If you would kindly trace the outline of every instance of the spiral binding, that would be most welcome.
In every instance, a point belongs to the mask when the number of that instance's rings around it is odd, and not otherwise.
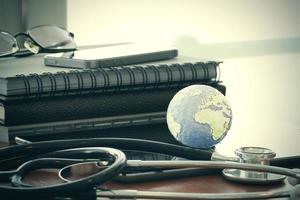
[[[77,87],[79,91],[83,90],[84,88],[84,84],[82,75],[80,71],[78,70],[73,70],[70,72],[74,73],[77,79],[78,83],[78,87]]]
[[[58,72],[57,74],[62,76],[64,83],[64,92],[63,90],[64,95],[68,95],[68,94],[70,90],[70,81],[69,77],[66,72],[61,71],[63,72]]]
[[[161,79],[159,71],[156,66],[152,65],[148,65],[148,67],[152,69],[154,73],[155,77],[155,81],[153,85],[154,85],[154,88],[158,88],[158,84],[159,84]]]
[[[132,90],[132,87],[130,87],[131,86],[135,84],[134,74],[130,67],[124,67],[123,69],[128,72],[129,78],[130,79],[129,83],[129,87],[128,86],[127,89],[128,91]]]
[[[184,82],[185,80],[185,72],[183,68],[183,67],[185,64],[185,63],[182,65],[179,64],[175,66],[179,67],[178,68],[180,72],[180,82]]]
[[[20,75],[16,75],[16,77],[21,77],[23,81],[24,85],[25,91],[24,95],[25,97],[31,93],[30,87],[30,83],[28,79],[28,77],[23,74],[18,74]]]
[[[49,96],[54,96],[56,91],[57,91],[57,87],[56,76],[55,78],[54,74],[48,72],[46,73],[41,74],[49,78],[51,85],[50,83],[50,88],[51,88],[49,92]]]
[[[169,65],[166,65],[166,69],[169,73],[168,72],[169,76],[168,74],[169,85],[174,81],[173,78],[173,74],[172,70],[171,70]]]
[[[97,70],[99,73],[100,71],[103,76],[104,80],[104,87],[102,89],[104,92],[110,85],[110,79],[108,73],[106,72],[107,71],[101,68],[98,68]]]
[[[35,78],[35,79],[37,83],[37,91],[38,91],[35,96],[38,97],[40,97],[43,92],[43,83],[41,78],[38,74],[34,73],[35,74],[31,74],[28,76]]]
[[[170,76],[167,66],[169,65],[163,64],[161,65],[159,65],[158,68],[165,69],[166,70],[167,78],[167,85],[171,84],[170,83],[170,78],[171,74]]]
[[[141,84],[141,90],[145,89],[148,83],[148,78],[147,73],[143,67],[141,66],[134,66],[134,68],[140,71],[142,75],[142,83],[144,84]]]
[[[203,71],[204,76],[203,77],[204,80],[207,80],[208,75],[209,71],[207,69],[205,64],[201,62],[199,62],[199,64],[201,67],[201,68]]]
[[[122,82],[123,82],[122,78],[122,74],[121,74],[120,70],[116,69],[118,68],[113,67],[109,68],[109,69],[115,73],[117,80],[116,91],[119,91],[121,86],[122,86]]]
[[[191,70],[192,74],[192,81],[198,80],[197,79],[197,69],[196,71],[195,67],[197,64],[196,62],[195,66],[191,63],[187,63],[186,66],[189,66]]]
[[[220,72],[219,65],[222,62],[216,62],[212,61],[206,63],[202,62],[178,64],[180,63],[153,65],[139,65],[104,68],[99,68],[92,70],[73,70],[69,72],[45,73],[40,75],[36,74],[30,74],[29,76],[21,74],[16,76],[23,80],[24,88],[23,96],[44,96],[48,94],[47,96],[60,95],[63,93],[65,95],[86,93],[87,90],[89,93],[115,91],[135,90],[163,88],[170,87],[175,84],[179,85],[183,85],[188,82],[209,81],[207,80],[218,82],[220,76],[218,76]],[[72,89],[71,80],[71,74],[76,75],[76,87]],[[49,88],[45,88],[45,77],[49,78],[50,83]],[[58,85],[57,81],[62,79],[62,84],[58,90]],[[112,82],[111,80],[115,76],[117,82]],[[31,85],[30,83],[35,80],[37,84]],[[187,73],[192,75],[187,78]],[[59,75],[61,79],[56,79]],[[87,80],[89,85],[85,85]],[[125,77],[130,78],[126,81]],[[89,76],[88,80],[84,79]],[[140,73],[140,77],[136,76]],[[141,78],[138,82],[137,78]]]
[[[88,70],[83,70],[89,74],[91,81],[91,91],[94,91],[97,87],[97,79],[95,75],[96,74],[92,72],[94,71]]]

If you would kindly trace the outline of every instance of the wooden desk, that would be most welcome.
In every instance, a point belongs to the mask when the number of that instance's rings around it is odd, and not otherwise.
[[[230,182],[226,180],[221,176],[215,175],[207,175],[205,176],[194,177],[186,178],[175,179],[160,181],[156,181],[141,183],[124,184],[115,182],[110,182],[100,187],[110,189],[133,189],[151,191],[157,191],[180,192],[192,192],[215,193],[249,192],[262,191],[281,190],[293,187],[286,181],[280,184],[260,186],[248,185],[241,184]],[[28,173],[24,179],[24,181],[33,185],[46,185],[53,184],[61,182],[57,175],[57,169],[44,169],[42,170],[36,170]]]

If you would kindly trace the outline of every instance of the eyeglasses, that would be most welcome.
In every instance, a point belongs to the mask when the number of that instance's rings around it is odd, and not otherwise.
[[[75,50],[77,48],[76,44],[74,40],[74,34],[60,27],[55,26],[51,25],[43,25],[41,26],[37,26],[32,28],[25,33],[19,33],[14,36],[7,32],[0,31],[0,57],[4,56],[13,55],[21,51],[16,38],[20,36],[24,36],[25,38],[24,47],[32,53],[36,54],[42,52],[47,53],[51,53],[69,51]]]

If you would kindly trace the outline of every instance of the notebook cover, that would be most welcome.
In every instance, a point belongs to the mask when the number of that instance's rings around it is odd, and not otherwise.
[[[0,123],[9,126],[27,124],[71,120],[91,118],[102,117],[115,116],[133,114],[157,112],[166,111],[169,103],[173,97],[183,86],[159,89],[128,91],[113,92],[79,95],[53,97],[29,99],[21,99],[5,101],[0,102]],[[225,95],[225,86],[218,84],[209,84]]]
[[[120,127],[127,127],[141,125],[145,124],[166,123],[166,112],[155,112],[153,113],[147,113],[127,115],[114,116],[110,117],[97,118],[93,118],[77,120],[73,120],[57,122],[45,123],[34,124],[13,126],[0,126],[0,141],[4,142],[8,142],[13,141],[15,136],[20,137],[40,136],[52,134],[54,135],[58,135],[62,133],[66,134],[69,133],[71,138],[74,133],[78,132],[89,131],[97,131],[106,129],[110,129]]]
[[[203,61],[199,59],[179,56],[175,58],[167,60],[140,64],[136,65],[123,66],[107,68],[102,68],[91,70],[74,70],[67,68],[48,67],[43,64],[43,54],[22,58],[16,58],[10,57],[4,58],[0,58],[0,94],[2,99],[11,98],[28,98],[33,97],[65,95],[79,94],[89,92],[105,92],[110,91],[136,89],[164,87],[168,87],[173,84],[182,84],[188,82],[213,81],[217,79],[219,62],[211,61]]]

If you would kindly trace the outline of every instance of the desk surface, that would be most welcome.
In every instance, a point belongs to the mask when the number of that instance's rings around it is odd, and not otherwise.
[[[286,180],[282,183],[271,185],[248,185],[236,183],[225,180],[222,176],[216,175],[206,175],[204,176],[200,176],[184,178],[172,179],[160,181],[152,181],[141,183],[132,183],[128,184],[113,182],[106,183],[106,184],[100,188],[115,189],[132,189],[148,191],[156,191],[179,192],[187,192],[210,193],[226,193],[249,192],[263,191],[280,190],[286,189],[292,187]],[[60,183],[60,181],[57,175],[57,169],[44,169],[42,170],[37,170],[29,172],[24,178],[24,182],[34,185],[39,186]],[[0,143],[0,147],[3,147],[4,145]],[[7,184],[1,182],[0,184]],[[19,200],[18,198],[13,200]]]
[[[175,179],[160,181],[155,181],[142,183],[120,184],[122,183],[111,182],[106,184],[101,188],[112,189],[134,189],[148,191],[157,191],[180,192],[185,192],[218,193],[227,193],[248,192],[265,191],[278,190],[282,190],[291,187],[285,180],[285,183],[266,186],[262,186],[244,185],[236,183],[230,182],[226,180],[220,176],[214,175],[206,175],[206,176]],[[45,171],[40,170],[29,173],[27,177],[26,175],[25,181],[31,184],[36,185],[43,185],[51,183],[58,183],[59,181],[56,175],[56,170]]]

